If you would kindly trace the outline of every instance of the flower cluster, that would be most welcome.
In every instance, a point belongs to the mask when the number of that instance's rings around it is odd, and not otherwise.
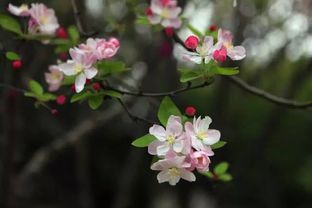
[[[203,62],[206,64],[213,60],[217,62],[222,62],[226,61],[227,57],[231,58],[233,60],[240,60],[246,57],[246,49],[242,46],[233,46],[233,36],[230,31],[219,29],[218,33],[217,42],[218,43],[214,44],[214,38],[211,36],[205,36],[201,42],[198,37],[192,35],[187,38],[184,43],[187,48],[195,52],[190,52],[184,55],[184,59],[200,64]]]
[[[11,4],[9,4],[8,9],[9,12],[15,16],[30,17],[28,21],[28,32],[31,34],[51,35],[55,35],[57,29],[59,28],[59,24],[56,16],[54,10],[49,8],[45,5],[41,3],[32,3],[30,9],[27,4],[22,4],[22,5],[18,7]]]
[[[156,137],[156,140],[149,144],[148,149],[149,154],[156,156],[161,159],[150,166],[152,170],[160,171],[157,177],[159,183],[167,182],[171,185],[174,185],[179,182],[180,178],[191,182],[197,180],[193,172],[195,169],[200,172],[207,172],[209,169],[210,161],[209,157],[214,155],[214,154],[210,146],[216,143],[220,140],[220,131],[213,129],[209,129],[209,126],[212,121],[210,117],[206,116],[203,120],[201,117],[196,118],[194,117],[193,123],[187,122],[183,125],[180,117],[176,116],[170,116],[167,123],[166,128],[155,124],[149,130],[150,134]]]
[[[94,66],[96,62],[113,57],[117,52],[120,46],[119,41],[115,38],[110,38],[109,40],[103,39],[95,39],[89,38],[85,43],[81,44],[77,47],[71,48],[69,52],[71,59],[66,61],[65,63],[61,63],[58,65],[54,65],[49,67],[50,73],[45,74],[46,81],[49,85],[49,91],[56,91],[61,85],[63,78],[63,74],[67,76],[75,76],[75,91],[79,93],[83,90],[87,79],[91,79],[95,77],[98,71]]]
[[[166,28],[178,28],[181,26],[182,22],[179,16],[182,10],[181,8],[177,6],[177,1],[175,0],[152,0],[149,8],[147,8],[146,13],[148,19],[150,23],[154,25],[159,24]]]

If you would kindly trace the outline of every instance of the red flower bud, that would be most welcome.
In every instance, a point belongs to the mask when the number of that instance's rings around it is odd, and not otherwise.
[[[74,84],[72,85],[71,86],[71,91],[74,93],[76,93],[76,89]]]
[[[68,54],[66,52],[62,52],[61,54],[60,52],[58,56],[61,61],[66,61],[68,58]]]
[[[66,31],[64,27],[59,27],[56,31],[56,37],[60,38],[61,39],[67,39],[68,37],[67,31]]]
[[[64,105],[66,101],[66,96],[64,95],[59,95],[58,97],[57,95],[56,102],[58,105]]]
[[[102,88],[101,87],[100,83],[97,82],[92,84],[92,88],[96,91],[98,91]]]
[[[213,52],[213,56],[214,60],[218,62],[222,62],[226,61],[227,57],[227,52],[226,48],[222,47],[220,50],[216,50]]]
[[[86,84],[90,84],[91,82],[91,80],[90,79],[86,79]]]
[[[12,67],[15,71],[16,70],[21,68],[23,64],[21,60],[16,60],[12,61],[11,65],[12,63]]]
[[[196,108],[195,108],[192,106],[188,106],[187,108],[186,106],[185,113],[186,115],[191,117],[195,115],[196,113]]]
[[[165,29],[165,33],[167,37],[172,37],[174,33],[174,29],[171,27],[166,27]]]
[[[167,6],[169,4],[170,0],[161,0],[161,2],[163,6]]]
[[[150,7],[149,7],[145,10],[145,14],[148,16],[152,16],[153,14],[153,13]]]
[[[187,48],[192,49],[196,49],[198,45],[199,41],[199,40],[196,36],[192,35],[190,36],[186,39],[184,43]]]
[[[209,27],[209,31],[212,32],[217,30],[217,26],[216,25],[212,25],[210,26]]]

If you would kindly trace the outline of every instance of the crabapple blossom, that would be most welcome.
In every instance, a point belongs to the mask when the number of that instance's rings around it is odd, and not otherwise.
[[[188,160],[190,161],[191,167],[190,166],[189,170],[192,171],[196,168],[199,172],[205,172],[209,171],[209,167],[211,160],[210,162],[209,156],[213,156],[214,154],[210,148],[209,147],[208,151],[193,151],[187,156],[189,157]]]
[[[151,0],[151,6],[146,10],[146,14],[148,19],[150,23],[154,25],[156,24],[160,24],[164,27],[166,28],[167,27],[178,28],[181,26],[182,22],[180,18],[178,17],[181,12],[181,8],[177,6],[177,1],[175,0]]]
[[[226,61],[227,53],[227,51],[225,47],[221,47],[221,49],[217,50],[216,49],[213,53],[213,56],[214,60],[218,62],[222,62]]]
[[[242,46],[233,46],[233,36],[230,31],[219,29],[218,32],[218,42],[216,43],[215,50],[223,51],[222,54],[225,50],[227,55],[227,56],[231,58],[233,60],[240,60],[246,57],[246,51],[244,47]]]
[[[181,178],[190,182],[192,182],[196,180],[195,176],[191,171],[186,168],[190,168],[190,163],[186,163],[185,160],[186,156],[179,156],[175,155],[173,156],[169,156],[164,159],[158,161],[153,164],[152,163],[151,169],[153,170],[160,171],[157,176],[158,183],[169,182],[169,184],[174,186],[178,183]]]
[[[170,116],[167,123],[166,129],[163,127],[159,125],[154,124],[149,130],[149,133],[157,138],[157,139],[150,144],[149,144],[148,148],[148,152],[153,155],[164,156],[170,151],[173,151],[179,153],[183,152],[187,152],[189,151],[187,138],[185,133],[183,131],[183,126],[181,122],[181,118],[177,116]]]
[[[91,52],[89,53],[82,50],[78,48],[74,48],[69,51],[72,60],[69,60],[65,63],[60,64],[59,67],[62,72],[67,76],[76,76],[75,81],[75,89],[77,93],[81,92],[84,88],[85,82],[86,84],[86,79],[92,79],[97,73],[98,72],[96,68],[92,67],[95,61],[94,54]]]
[[[28,16],[30,15],[28,5],[24,4],[22,4],[22,5],[18,7],[19,6],[15,6],[11,4],[9,4],[8,7],[8,11],[12,14],[16,16]]]
[[[205,151],[209,151],[209,146],[214,144],[218,142],[220,139],[221,133],[217,130],[213,129],[209,129],[209,125],[210,125],[212,121],[210,117],[206,116],[205,118],[201,119],[201,117],[195,118],[194,116],[193,123],[189,122],[185,122],[185,129],[187,134],[191,139],[191,143],[193,148],[199,151],[201,150]]]
[[[120,46],[119,40],[115,38],[111,38],[107,41],[104,39],[98,39],[96,42],[96,46],[97,56],[98,60],[101,60],[110,58],[114,56],[117,52]]]
[[[63,82],[64,75],[62,71],[60,71],[59,67],[56,65],[53,65],[49,66],[49,72],[45,73],[45,79],[49,86],[48,90],[51,91],[57,91],[60,87],[62,84],[62,80]]]
[[[198,44],[195,50],[195,52],[189,52],[184,55],[183,58],[190,61],[200,64],[203,62],[206,64],[212,59],[212,55],[214,47],[213,46],[213,37],[209,36],[205,36],[203,41],[202,44]],[[191,46],[190,44],[189,46]],[[188,47],[187,45],[186,47]]]
[[[54,35],[56,31],[59,27],[58,21],[55,15],[54,9],[50,9],[45,5],[41,3],[33,3],[32,5],[31,3],[31,7],[29,10],[30,17],[31,17],[28,24],[28,29],[31,34],[33,34]]]

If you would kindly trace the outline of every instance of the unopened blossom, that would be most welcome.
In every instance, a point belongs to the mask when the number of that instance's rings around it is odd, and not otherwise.
[[[246,51],[244,47],[242,46],[233,46],[233,36],[231,32],[226,30],[220,29],[218,31],[218,41],[215,47],[215,50],[222,50],[222,49],[226,50],[227,56],[231,58],[233,60],[240,60],[246,57]]]
[[[184,43],[187,48],[192,49],[196,49],[198,45],[199,41],[198,37],[197,37],[193,35],[190,36],[186,39]]]
[[[190,168],[190,164],[185,162],[185,156],[180,156],[174,155],[176,156],[170,156],[167,158],[158,161],[154,163],[151,167],[152,170],[160,171],[157,176],[158,183],[169,182],[169,184],[174,186],[175,185],[179,182],[181,178],[190,182],[192,182],[196,180],[195,176],[191,171],[186,168]]]
[[[188,169],[192,171],[195,169],[196,169],[200,172],[205,172],[209,171],[209,166],[211,161],[210,161],[209,157],[214,155],[214,154],[210,148],[208,148],[208,151],[193,151],[189,154],[188,159],[191,165],[192,166]]]
[[[227,49],[225,47],[221,47],[221,48],[214,51],[213,54],[213,58],[215,61],[219,62],[223,63],[222,62],[226,61],[227,55]]]
[[[59,67],[62,72],[67,76],[76,76],[75,83],[75,90],[77,93],[81,92],[84,88],[86,81],[86,79],[92,79],[98,73],[97,69],[92,66],[94,62],[94,57],[92,53],[87,53],[78,48],[74,48],[69,51],[72,60],[69,60],[65,63],[60,64]]]
[[[98,39],[97,41],[96,48],[97,52],[97,56],[98,60],[101,60],[110,58],[114,56],[117,52],[120,46],[119,40],[115,38],[111,38],[107,41],[104,39]]]
[[[186,135],[183,131],[183,126],[181,122],[181,118],[177,116],[170,116],[167,123],[166,129],[163,127],[159,125],[155,124],[149,129],[149,133],[157,138],[156,140],[151,143],[148,147],[148,152],[153,155],[164,156],[170,151],[173,151],[178,153],[185,152],[189,151],[190,144],[187,141]]]
[[[214,129],[209,129],[209,125],[210,125],[212,121],[210,117],[208,116],[207,116],[202,119],[199,116],[196,120],[195,116],[193,122],[194,123],[188,122],[185,123],[185,128],[186,132],[191,139],[192,147],[197,150],[209,151],[209,146],[214,144],[218,142],[220,139],[221,135],[219,131]]]
[[[24,4],[22,4],[22,5],[18,7],[19,6],[15,6],[11,4],[9,4],[8,7],[8,11],[12,14],[16,16],[29,16],[30,14],[29,15],[29,10],[28,5]]]
[[[52,92],[53,91],[57,91],[59,89],[62,84],[63,80],[64,77],[63,72],[60,71],[59,67],[55,65],[51,65],[50,67],[49,65],[49,72],[45,73],[45,79],[49,86],[48,90]]]
[[[181,8],[177,6],[177,1],[175,0],[151,0],[151,5],[147,10],[146,12],[149,22],[154,25],[156,24],[160,24],[164,27],[166,28],[167,27],[178,28],[181,26],[182,22],[180,18],[179,19],[179,14],[182,12]]]
[[[205,36],[204,39],[204,41],[200,44],[198,44],[195,50],[195,52],[187,52],[183,57],[184,59],[200,64],[203,62],[206,64],[212,59],[212,55],[214,47],[213,46],[213,37],[209,36]]]
[[[58,21],[55,15],[54,9],[50,9],[45,5],[41,3],[33,3],[32,5],[31,3],[31,8],[29,9],[29,13],[31,17],[29,21],[28,29],[30,33],[34,34],[53,35],[54,35],[56,31],[59,27]]]

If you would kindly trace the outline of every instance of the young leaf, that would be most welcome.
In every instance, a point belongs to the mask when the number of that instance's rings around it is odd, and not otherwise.
[[[29,88],[31,91],[32,92],[37,95],[42,95],[43,93],[43,89],[41,85],[36,81],[34,80],[30,80],[29,84]]]
[[[212,145],[211,146],[212,149],[218,149],[226,145],[228,143],[224,141],[220,141]]]
[[[100,107],[103,102],[103,95],[97,95],[89,97],[88,102],[89,107],[94,110],[95,110]]]
[[[232,180],[232,175],[231,175],[227,173],[226,173],[224,174],[223,174],[219,176],[218,175],[219,180],[226,182],[228,182]]]
[[[65,85],[71,85],[75,83],[75,80],[76,76],[64,76],[64,79],[62,84]]]
[[[0,14],[0,26],[4,29],[8,31],[13,32],[18,34],[22,34],[21,27],[19,23],[13,18],[9,16],[2,14]]]
[[[180,69],[179,70],[181,74],[180,79],[180,81],[183,83],[191,81],[199,78],[203,76],[202,74],[197,72],[197,70],[194,70],[182,68]]]
[[[5,54],[7,59],[12,61],[16,60],[20,60],[21,59],[19,55],[14,52],[10,51],[9,52],[5,52],[7,53]]]
[[[128,70],[125,68],[125,64],[123,62],[119,61],[105,60],[106,61],[101,61],[97,63],[97,67],[96,67],[100,72],[101,75],[104,76],[109,74],[118,73]]]
[[[201,172],[199,173],[211,179],[214,177],[213,173],[209,171],[207,172]]]
[[[131,144],[136,147],[146,147],[152,142],[156,139],[153,135],[147,134],[133,141]]]
[[[78,31],[76,27],[74,26],[70,26],[68,29],[68,34],[70,39],[72,40],[73,44],[77,44],[79,42],[80,36]]]
[[[215,74],[224,75],[235,75],[239,73],[239,70],[237,70],[237,67],[230,68],[215,66],[213,67],[211,67],[210,71]]]
[[[117,98],[121,98],[122,96],[122,94],[118,92],[111,90],[106,90],[101,94],[106,95],[107,95],[111,97]]]
[[[192,33],[196,35],[200,38],[204,37],[203,36],[203,34],[198,30],[191,25],[189,24],[188,23],[187,27]]]
[[[92,95],[92,93],[88,91],[83,91],[85,92],[81,92],[73,95],[71,98],[70,102],[73,103],[78,101],[82,101],[88,98]]]
[[[158,112],[158,118],[161,124],[165,126],[166,126],[168,119],[171,115],[179,116],[183,116],[182,115],[180,111],[177,107],[173,102],[170,97],[166,96],[167,97],[164,97],[160,104],[160,106]]]
[[[226,173],[227,169],[228,171],[229,164],[226,162],[222,162],[218,164],[214,169],[214,173],[219,176],[225,173]]]
[[[37,99],[44,102],[51,101],[56,99],[56,96],[54,94],[48,93],[42,93],[44,94],[40,94],[36,96]]]
[[[146,19],[148,18],[144,16],[141,16],[137,17],[137,18],[135,22],[136,24],[145,25],[150,25],[150,23],[148,19]]]

